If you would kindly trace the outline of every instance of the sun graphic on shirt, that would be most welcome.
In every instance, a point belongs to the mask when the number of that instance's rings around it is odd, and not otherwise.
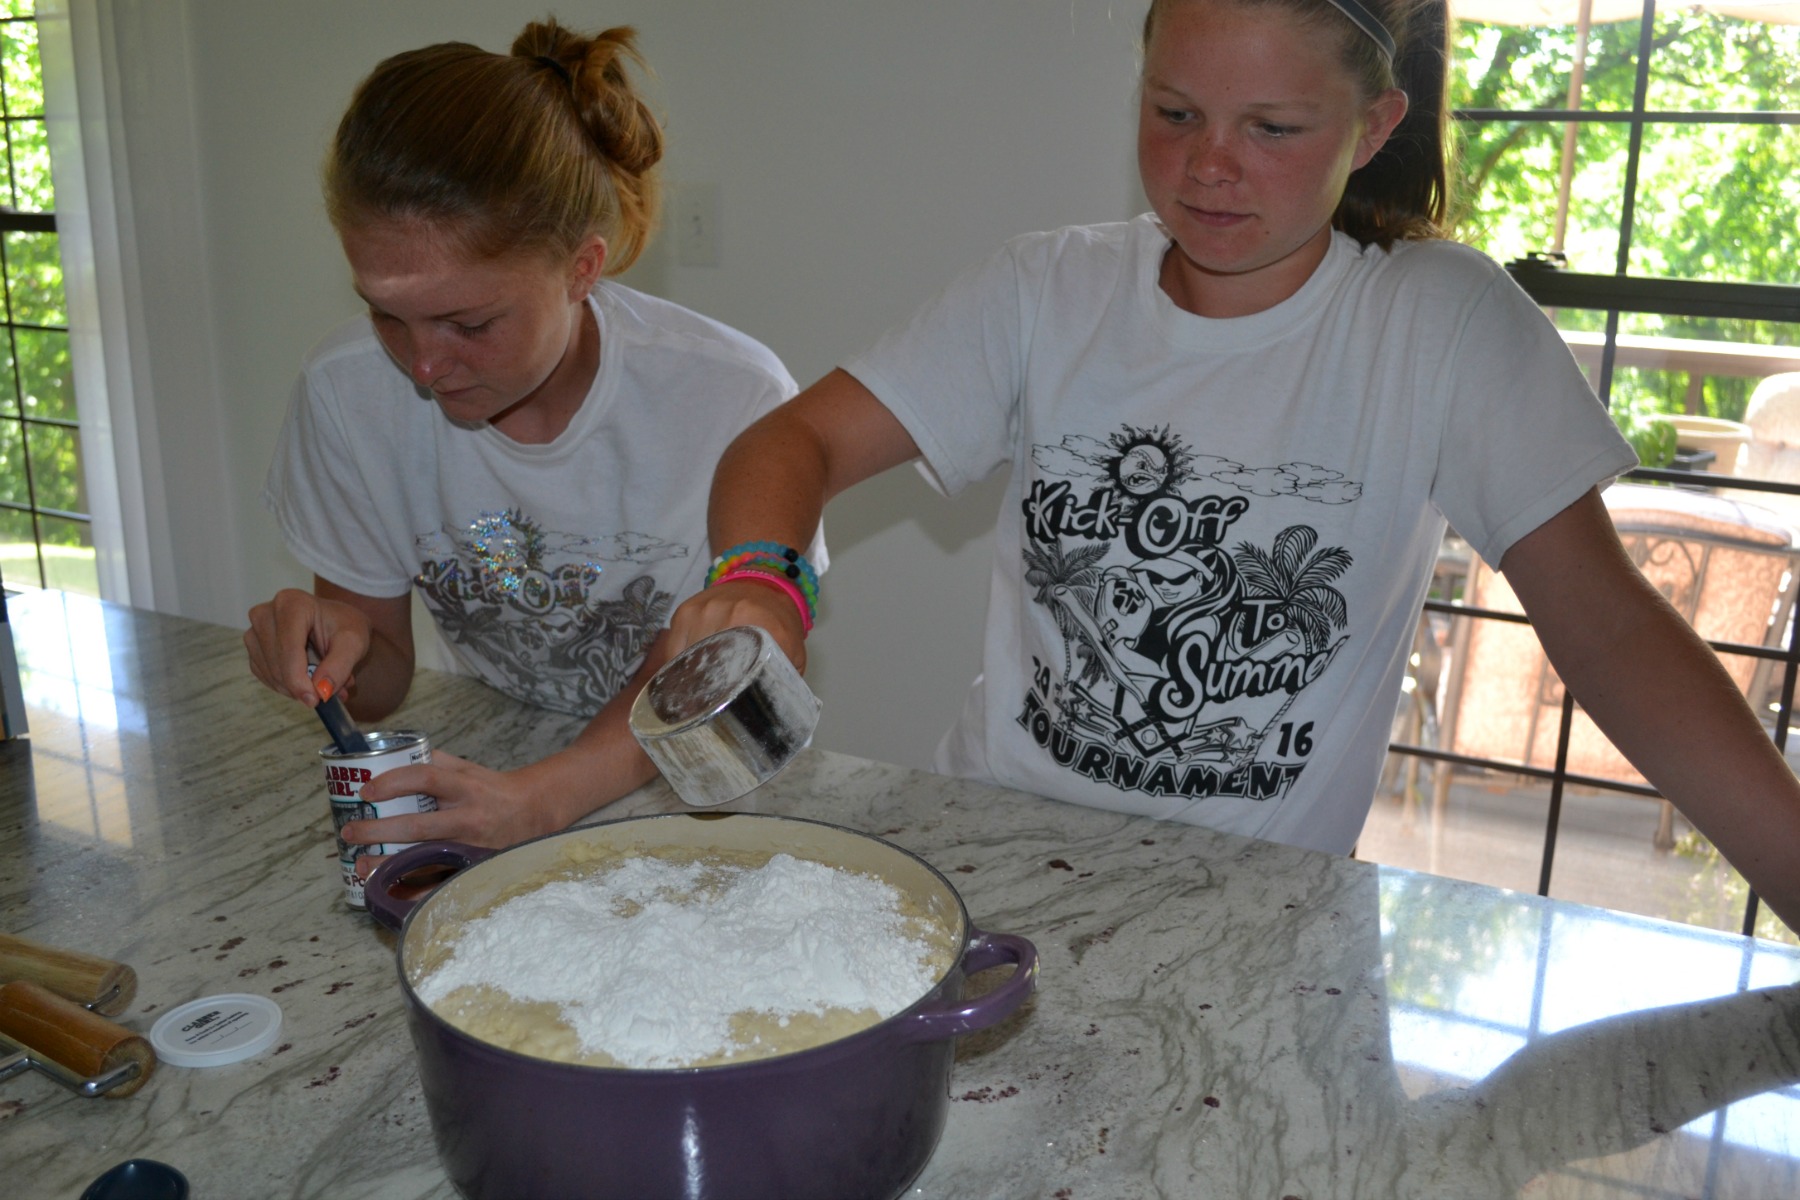
[[[1166,427],[1147,430],[1126,426],[1108,440],[1113,453],[1105,462],[1106,470],[1124,493],[1139,498],[1171,492],[1190,475],[1193,456],[1179,436],[1171,434]]]

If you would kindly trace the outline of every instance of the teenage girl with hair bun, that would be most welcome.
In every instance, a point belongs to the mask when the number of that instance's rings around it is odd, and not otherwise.
[[[1343,853],[1351,851],[1372,803],[1410,644],[1447,521],[1508,578],[1564,681],[1617,745],[1711,839],[1785,921],[1800,929],[1800,786],[1718,661],[1624,555],[1598,492],[1636,462],[1546,317],[1492,260],[1444,238],[1447,16],[1443,0],[1154,0],[1145,20],[1138,130],[1139,175],[1153,211],[1129,222],[1023,235],[960,277],[910,319],[739,437],[720,462],[710,504],[713,542],[800,545],[832,495],[909,459],[951,493],[1005,465],[1012,473],[998,521],[982,669],[936,758],[938,769],[1056,798]],[[676,648],[727,625],[759,622],[798,655],[801,612],[771,589],[724,580],[684,604],[670,624]]]
[[[377,721],[402,703],[414,672],[411,595],[416,590],[456,659],[489,684],[521,700],[593,718],[568,748],[517,770],[494,771],[446,754],[380,775],[362,789],[372,802],[420,791],[437,797],[438,812],[346,824],[341,836],[356,844],[448,838],[495,847],[559,829],[648,780],[655,771],[627,730],[628,703],[668,653],[663,627],[675,604],[702,587],[712,554],[706,538],[703,481],[732,436],[796,391],[773,353],[737,331],[609,280],[637,257],[654,230],[663,134],[627,69],[639,61],[632,30],[618,27],[588,38],[548,21],[528,25],[505,55],[458,43],[432,45],[385,59],[358,88],[340,124],[325,169],[325,202],[367,312],[331,333],[307,355],[264,492],[293,555],[315,573],[312,591],[288,589],[252,609],[246,640],[252,672],[272,689],[314,706],[321,693],[306,668],[317,657],[317,682],[345,693],[353,716]]]

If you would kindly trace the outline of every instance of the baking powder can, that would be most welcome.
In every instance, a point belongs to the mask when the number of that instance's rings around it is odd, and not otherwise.
[[[414,731],[365,732],[369,750],[348,754],[329,744],[319,752],[325,766],[328,799],[337,838],[338,859],[348,905],[358,909],[366,908],[363,882],[356,876],[356,859],[364,855],[387,855],[417,843],[350,844],[342,840],[341,831],[348,822],[434,811],[438,808],[436,798],[421,792],[378,802],[364,802],[361,797],[362,786],[376,775],[396,767],[430,762],[431,754],[427,735]]]

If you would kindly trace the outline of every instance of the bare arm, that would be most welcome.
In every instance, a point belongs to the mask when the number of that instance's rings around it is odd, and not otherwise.
[[[635,676],[565,750],[517,770],[502,773],[439,754],[430,765],[390,770],[368,784],[363,794],[375,800],[422,790],[439,798],[439,812],[345,825],[346,839],[370,842],[453,838],[483,845],[503,845],[560,829],[651,780],[656,770],[629,731],[628,716],[635,698],[657,669],[684,646],[719,629],[752,622],[770,629],[797,664],[804,665],[803,630],[792,602],[777,591],[753,584],[729,584],[706,590],[681,606]],[[766,539],[804,548],[816,531],[825,502],[853,483],[918,455],[911,438],[873,394],[847,374],[838,370],[744,431],[727,450],[716,470],[710,510],[710,538],[717,548]]]
[[[639,671],[564,750],[512,771],[497,771],[440,751],[431,763],[386,771],[365,785],[363,796],[373,802],[421,791],[438,799],[437,812],[347,823],[342,832],[346,840],[357,844],[450,839],[496,848],[559,830],[650,780],[656,771],[630,733],[627,718],[636,694],[666,658],[667,633],[653,642]],[[344,689],[349,710],[360,722],[376,722],[396,709],[407,694],[414,671],[410,596],[373,599],[316,578],[313,595],[291,588],[252,609],[245,641],[253,673],[269,687],[313,707],[319,698],[306,672],[309,646],[319,656],[318,673]]]
[[[562,829],[651,780],[657,771],[629,731],[629,710],[644,685],[669,656],[666,631],[652,644],[639,670],[564,749],[520,768],[502,772],[435,750],[432,763],[391,769],[365,784],[362,795],[373,802],[421,791],[437,798],[437,812],[347,823],[341,833],[352,843],[405,842],[446,839],[484,846],[502,847]]]
[[[724,453],[715,472],[709,507],[710,541],[720,550],[749,541],[773,541],[800,548],[809,544],[828,501],[854,484],[918,456],[918,447],[894,415],[855,378],[839,368],[745,430]],[[768,629],[798,666],[804,667],[803,634],[798,612],[778,591],[740,582],[707,589],[684,603],[671,619],[672,653],[714,632],[737,625],[756,624]]]
[[[1622,548],[1597,490],[1591,492],[1513,546],[1499,565],[1526,610],[1551,661],[1582,706],[1625,755],[1694,824],[1747,879],[1764,902],[1791,928],[1800,929],[1800,784],[1709,647],[1636,569]]]

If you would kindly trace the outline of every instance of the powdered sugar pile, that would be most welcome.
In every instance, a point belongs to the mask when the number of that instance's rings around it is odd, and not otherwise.
[[[778,853],[756,868],[635,856],[589,879],[555,881],[506,901],[464,925],[450,957],[416,987],[422,1000],[433,1005],[459,987],[487,984],[519,1001],[555,1003],[587,1053],[604,1053],[626,1067],[677,1067],[717,1058],[742,1047],[733,1037],[732,1018],[747,1013],[770,1014],[781,1024],[800,1013],[873,1010],[879,1020],[909,1007],[934,985],[943,969],[915,919],[902,914],[898,890],[879,879]]]

